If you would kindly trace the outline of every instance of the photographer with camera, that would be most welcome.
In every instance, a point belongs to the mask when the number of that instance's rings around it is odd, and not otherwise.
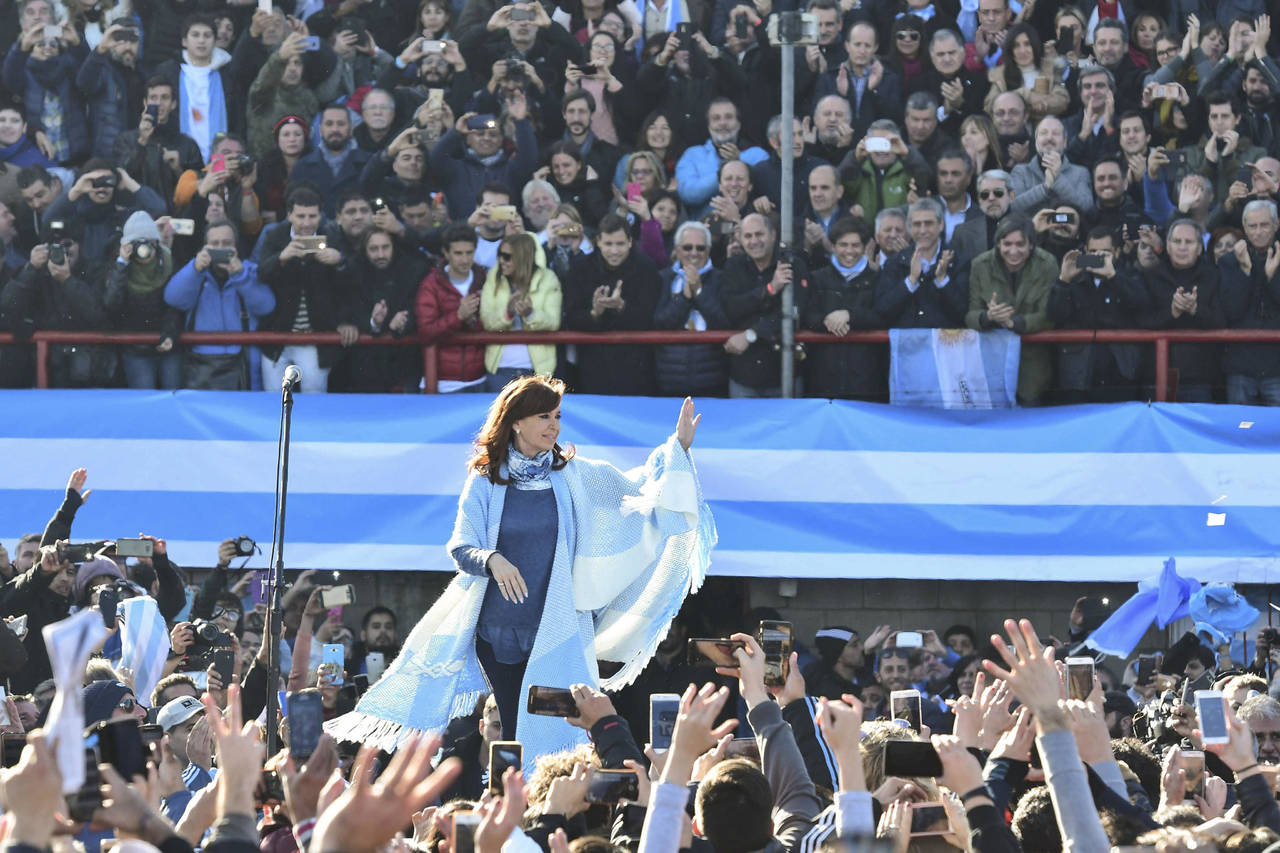
[[[28,340],[34,331],[55,330],[97,331],[108,327],[108,316],[103,302],[101,289],[92,284],[93,277],[84,271],[79,222],[52,220],[45,232],[44,242],[32,248],[28,264],[0,291],[0,315],[7,316],[9,328],[20,341]],[[49,347],[49,381],[51,387],[108,387],[116,374],[116,356],[113,350],[99,346],[59,344]]]
[[[235,227],[225,219],[206,225],[204,246],[189,263],[177,271],[163,290],[166,304],[186,313],[185,328],[196,331],[248,331],[256,329],[259,319],[274,311],[276,301],[272,289],[258,279],[256,265],[237,256]],[[251,386],[251,374],[258,367],[250,357],[248,348],[237,345],[198,345],[190,348],[185,357],[182,387],[211,390],[248,390]]]
[[[126,382],[129,388],[172,390],[181,387],[181,356],[175,345],[182,329],[182,313],[164,302],[164,291],[172,271],[173,261],[169,247],[162,238],[154,220],[144,211],[136,211],[125,223],[115,265],[107,278],[104,305],[115,328],[127,331],[152,332],[157,333],[157,343],[126,346],[121,354]]]
[[[242,139],[231,134],[220,134],[215,141],[208,167],[202,173],[200,164],[182,174],[173,196],[175,207],[182,215],[196,220],[196,230],[215,219],[224,218],[235,226],[238,247],[245,255],[262,226],[262,213],[254,187],[259,173],[254,159],[247,154]],[[185,262],[187,257],[180,248],[193,241],[189,238],[179,242],[178,263]]]
[[[117,168],[107,160],[95,158],[85,164],[65,196],[51,205],[43,220],[46,227],[54,221],[75,222],[83,229],[81,247],[86,258],[97,259],[108,257],[124,223],[135,210],[144,210],[156,219],[167,214],[166,204],[155,191],[138,183],[123,169]]]

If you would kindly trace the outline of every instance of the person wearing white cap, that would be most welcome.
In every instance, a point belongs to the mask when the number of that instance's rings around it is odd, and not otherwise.
[[[192,760],[188,746],[192,733],[203,718],[204,707],[200,700],[191,696],[181,696],[170,701],[161,708],[155,720],[168,737],[168,746],[174,757],[184,768],[182,774],[183,787],[176,791],[163,792],[162,805],[165,814],[176,822],[184,813],[193,793],[211,783],[213,779],[212,768],[203,766]]]

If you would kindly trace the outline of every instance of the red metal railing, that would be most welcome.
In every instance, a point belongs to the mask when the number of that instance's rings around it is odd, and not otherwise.
[[[553,332],[468,332],[440,338],[428,343],[416,338],[404,338],[361,336],[357,345],[421,346],[423,350],[423,369],[426,393],[435,393],[438,385],[438,347],[458,344],[481,345],[493,343],[558,344],[661,344],[724,343],[736,330],[680,331],[618,331],[603,333],[565,331]],[[1169,396],[1169,346],[1176,343],[1280,343],[1280,330],[1254,329],[1222,329],[1214,330],[1054,330],[1022,336],[1025,343],[1138,343],[1155,345],[1155,400],[1166,401]],[[48,353],[51,344],[155,344],[155,333],[71,331],[40,331],[30,338],[36,349],[37,370],[36,387],[48,388]],[[259,331],[255,332],[186,332],[181,336],[182,345],[335,345],[341,343],[337,332],[288,333]],[[888,330],[850,332],[843,337],[811,332],[797,332],[797,341],[806,344],[889,343]],[[0,333],[0,344],[14,343],[13,335]]]

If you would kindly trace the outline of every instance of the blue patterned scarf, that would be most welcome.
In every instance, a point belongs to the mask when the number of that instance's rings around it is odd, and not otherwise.
[[[549,450],[540,453],[535,457],[529,457],[520,452],[513,441],[509,447],[507,465],[510,484],[518,490],[538,491],[552,488],[550,477],[553,460],[553,452]]]

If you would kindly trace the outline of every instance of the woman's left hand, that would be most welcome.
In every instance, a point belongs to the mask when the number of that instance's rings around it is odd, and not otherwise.
[[[691,397],[686,397],[682,405],[677,427],[677,436],[680,443],[687,452],[693,443],[696,430],[701,418],[701,414],[695,415],[695,407]]]

